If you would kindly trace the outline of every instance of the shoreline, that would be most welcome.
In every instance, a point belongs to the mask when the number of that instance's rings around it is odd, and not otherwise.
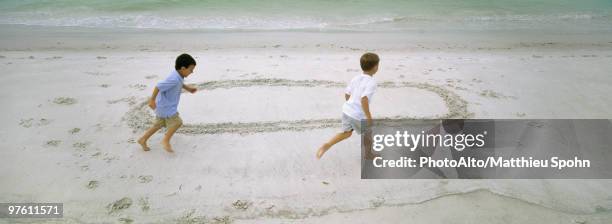
[[[588,50],[610,51],[612,47],[612,31],[571,32],[534,30],[525,33],[520,30],[510,30],[496,31],[492,30],[472,31],[460,31],[456,32],[447,30],[436,31],[378,32],[316,32],[294,31],[234,31],[205,32],[194,30],[185,31],[177,30],[154,30],[127,28],[112,28],[52,27],[17,25],[0,25],[0,29],[4,31],[0,35],[0,51],[88,51],[97,50],[113,52],[120,51],[160,52],[169,51],[196,51],[250,49],[275,50],[297,49],[315,52],[326,50],[352,52],[372,51],[421,52],[479,52],[530,51],[536,49],[540,51],[575,50]]]
[[[333,126],[340,117],[343,85],[359,71],[358,57],[367,49],[381,54],[381,68],[376,77],[380,88],[372,105],[373,116],[425,117],[452,111],[475,118],[608,118],[612,113],[612,101],[610,97],[612,44],[611,35],[527,35],[525,40],[512,35],[499,40],[496,35],[469,35],[349,33],[243,33],[117,32],[112,30],[60,29],[13,27],[0,34],[0,103],[7,106],[0,120],[5,126],[0,131],[0,159],[0,177],[8,182],[0,186],[2,201],[57,201],[65,203],[67,220],[98,220],[102,222],[121,222],[129,219],[135,222],[192,221],[221,222],[227,217],[237,223],[278,222],[329,223],[371,220],[400,212],[410,215],[395,218],[414,218],[423,222],[435,222],[443,209],[450,216],[471,213],[509,216],[525,222],[520,212],[532,212],[545,223],[572,219],[589,223],[604,223],[611,220],[610,180],[391,180],[369,181],[360,179],[359,138],[353,137],[326,154],[323,160],[315,160],[316,147],[338,130]],[[196,56],[198,68],[184,83],[200,86],[197,94],[183,93],[179,110],[187,125],[207,124],[211,126],[192,126],[197,134],[178,134],[172,139],[176,155],[168,155],[159,144],[163,135],[157,132],[149,143],[153,151],[143,152],[135,141],[143,133],[133,131],[146,123],[146,115],[138,116],[139,120],[129,121],[132,112],[152,113],[142,103],[157,82],[167,75],[177,54],[184,51]],[[295,131],[261,132],[258,125],[274,129],[276,124],[301,128],[294,120],[307,120],[326,127]],[[226,126],[215,129],[214,125],[245,122],[252,126]],[[132,205],[117,211],[110,209],[129,201]],[[491,216],[489,222],[509,223]],[[228,127],[240,129],[233,132],[218,131]],[[218,130],[211,135],[201,130]],[[396,222],[392,217],[381,221]]]

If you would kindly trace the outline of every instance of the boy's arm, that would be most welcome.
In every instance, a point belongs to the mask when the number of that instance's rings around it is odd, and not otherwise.
[[[156,86],[153,91],[153,93],[150,99],[149,98],[149,102],[148,104],[150,108],[155,109],[156,107],[155,99],[159,92],[159,90]]]
[[[372,125],[372,117],[369,108],[369,98],[371,98],[374,93],[376,89],[376,83],[374,82],[369,82],[361,95],[361,102],[362,108],[367,119],[367,125],[370,126]]]
[[[369,101],[367,96],[365,96],[361,98],[361,102],[362,108],[366,117],[369,126],[370,125],[372,124],[372,117],[369,108]]]
[[[197,90],[197,88],[193,87],[183,84],[182,87],[182,88],[191,93],[195,93]]]

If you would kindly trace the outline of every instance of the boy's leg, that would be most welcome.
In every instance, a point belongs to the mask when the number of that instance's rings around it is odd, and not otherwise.
[[[182,125],[183,124],[181,119],[177,116],[178,117],[174,118],[173,119],[168,126],[168,129],[162,141],[162,144],[165,150],[171,153],[173,153],[174,152],[170,144],[170,140],[171,138],[174,134]]]
[[[364,159],[368,160],[372,160],[380,155],[372,152],[373,148],[372,147],[372,134],[370,131],[366,131],[366,132],[362,134],[362,138],[365,152],[364,157]]]
[[[352,130],[343,132],[337,134],[333,137],[326,143],[321,146],[317,152],[317,159],[320,159],[326,151],[330,149],[332,146],[345,139],[349,138],[352,134]]]
[[[160,129],[161,129],[162,125],[158,122],[156,122],[152,127],[147,130],[144,134],[138,141],[138,143],[143,147],[141,148],[145,151],[149,151],[150,149],[147,145],[147,143],[146,143],[151,136]]]

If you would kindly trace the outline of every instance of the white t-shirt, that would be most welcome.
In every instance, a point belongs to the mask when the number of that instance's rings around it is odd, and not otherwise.
[[[359,120],[366,119],[365,114],[362,107],[361,100],[362,97],[366,96],[370,105],[371,105],[373,94],[375,93],[377,86],[375,79],[371,75],[362,74],[357,76],[356,76],[351,80],[346,89],[345,93],[350,95],[350,97],[344,104],[342,109],[343,113],[355,119]]]

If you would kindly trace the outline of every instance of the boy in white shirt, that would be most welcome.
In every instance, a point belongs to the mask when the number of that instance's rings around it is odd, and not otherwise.
[[[371,53],[366,53],[360,57],[360,63],[363,73],[354,77],[348,85],[345,91],[345,102],[342,109],[343,113],[342,120],[342,132],[337,134],[326,143],[319,148],[316,155],[318,160],[322,157],[324,153],[337,143],[351,136],[353,130],[362,135],[361,121],[366,120],[369,127],[372,123],[372,117],[370,113],[369,106],[372,100],[373,94],[375,93],[377,85],[373,77],[374,74],[378,71],[379,59],[378,55]]]

